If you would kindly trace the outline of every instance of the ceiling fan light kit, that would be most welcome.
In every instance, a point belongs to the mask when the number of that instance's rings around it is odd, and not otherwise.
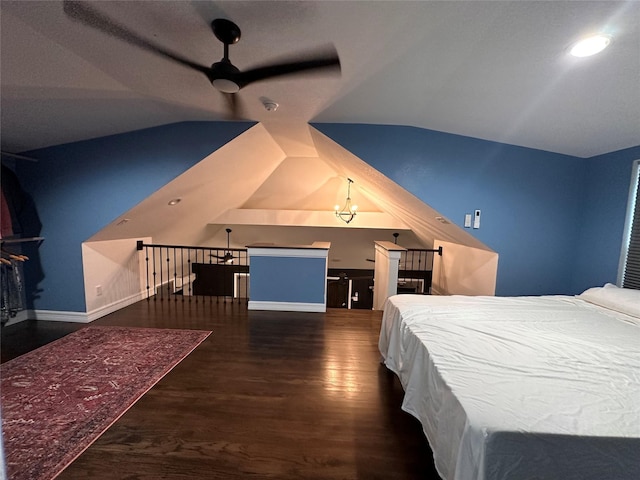
[[[212,80],[212,84],[216,89],[222,93],[226,93],[231,94],[237,93],[240,89],[239,85],[232,81],[227,79],[221,78]]]

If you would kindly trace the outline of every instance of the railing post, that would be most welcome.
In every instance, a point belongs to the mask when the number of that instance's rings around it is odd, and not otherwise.
[[[375,256],[374,287],[373,306],[374,310],[383,310],[387,297],[397,294],[397,289],[399,262],[402,252],[407,250],[389,241],[375,241]]]

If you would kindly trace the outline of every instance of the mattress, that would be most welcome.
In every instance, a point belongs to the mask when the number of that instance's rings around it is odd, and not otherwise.
[[[445,480],[559,479],[566,480],[640,479],[640,318],[596,304],[579,297],[562,296],[532,297],[488,297],[399,295],[390,298],[385,305],[379,341],[379,347],[387,367],[397,374],[405,391],[402,408],[420,421],[432,449],[437,470]],[[633,308],[640,308],[640,303],[631,302]]]

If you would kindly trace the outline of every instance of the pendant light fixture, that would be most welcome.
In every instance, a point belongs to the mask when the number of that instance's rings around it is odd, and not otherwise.
[[[354,180],[347,178],[348,182],[348,189],[346,201],[344,206],[341,210],[339,205],[335,205],[335,213],[336,217],[348,224],[353,220],[356,215],[357,205],[352,205],[350,195],[350,187]]]

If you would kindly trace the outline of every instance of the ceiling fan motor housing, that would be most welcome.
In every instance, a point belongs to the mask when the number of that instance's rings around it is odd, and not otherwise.
[[[237,93],[241,87],[233,78],[239,74],[239,69],[233,65],[227,60],[223,60],[215,63],[211,67],[209,75],[209,79],[214,87],[219,91],[225,93]]]

